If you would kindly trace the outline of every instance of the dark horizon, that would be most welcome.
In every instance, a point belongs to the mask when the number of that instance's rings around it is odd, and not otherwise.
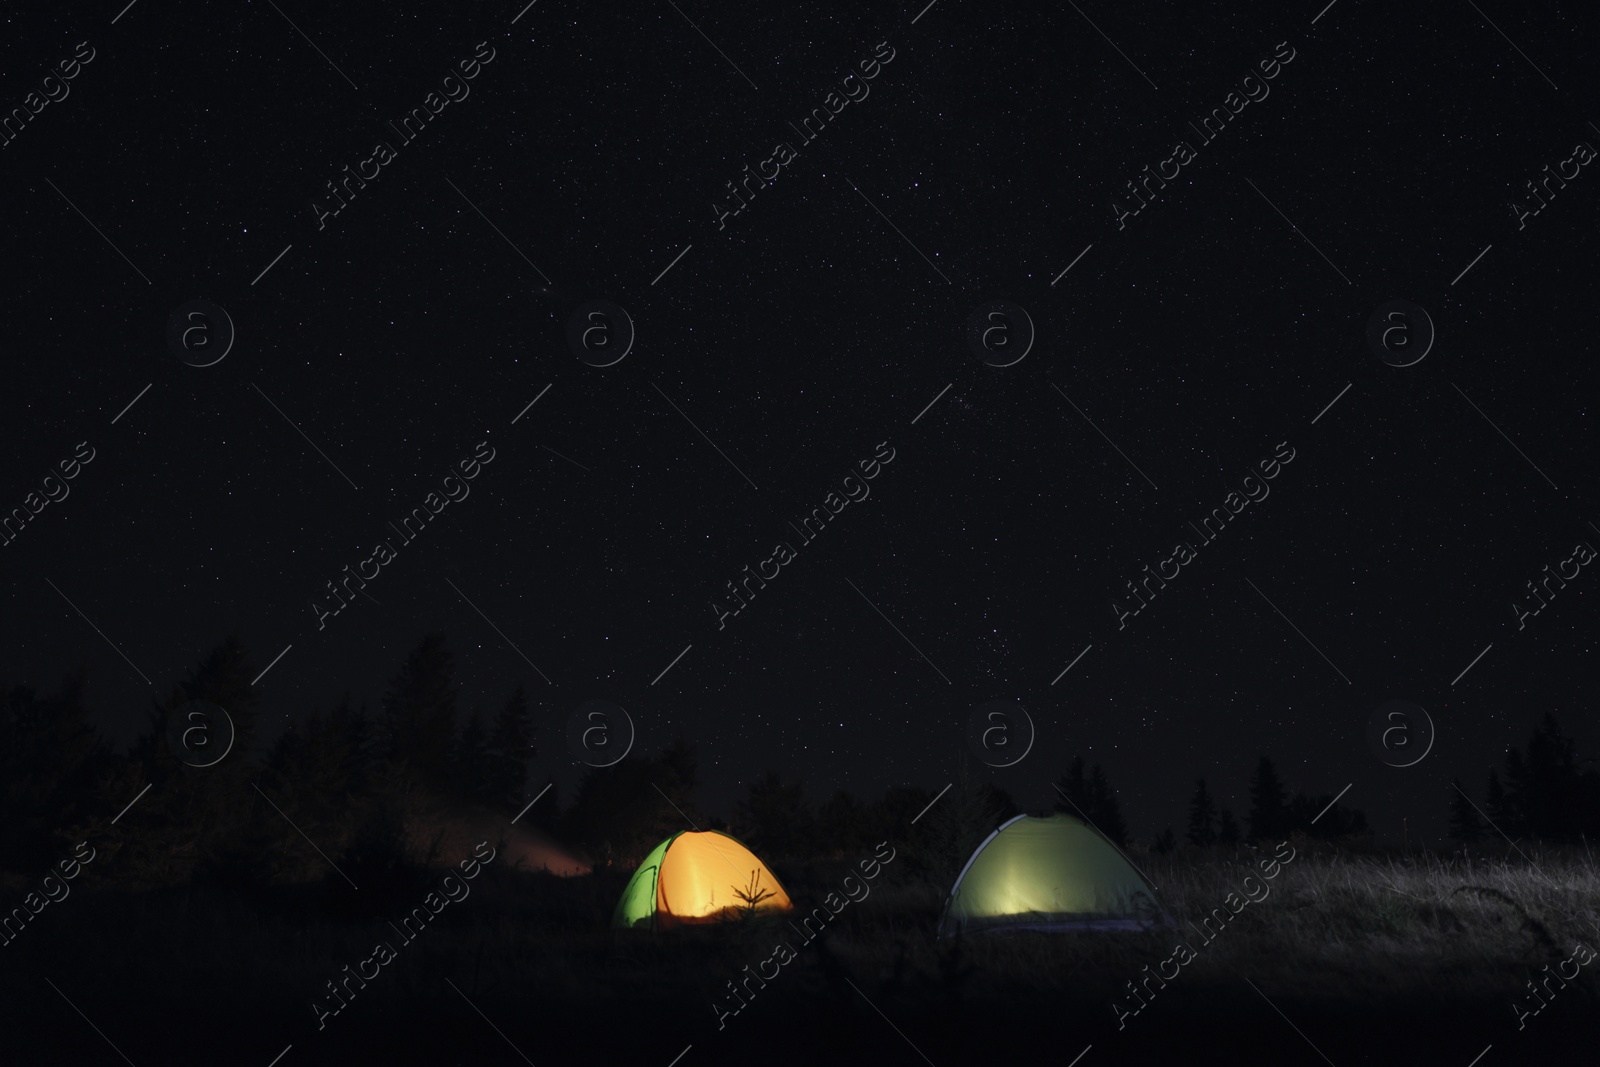
[[[1204,778],[1220,806],[1242,819],[1250,806],[1248,782],[1260,756],[1272,757],[1291,794],[1341,798],[1341,806],[1362,811],[1370,824],[1372,842],[1379,847],[1450,849],[1460,845],[1448,837],[1448,812],[1455,795],[1450,781],[1459,779],[1474,803],[1485,804],[1484,785],[1490,772],[1503,773],[1505,753],[1478,769],[1439,771],[1444,787],[1431,805],[1424,796],[1415,810],[1393,809],[1362,802],[1356,781],[1330,786],[1303,779],[1299,771],[1271,751],[1245,752],[1219,775],[1217,765],[1208,765],[1175,780],[1170,794],[1131,791],[1122,784],[1139,773],[1112,754],[1097,753],[1092,746],[1069,750],[1058,745],[1056,760],[1038,759],[1039,741],[1026,758],[1033,774],[1023,778],[1015,768],[988,767],[970,747],[953,754],[946,778],[874,780],[863,775],[861,786],[811,780],[795,770],[795,761],[758,766],[746,777],[730,778],[715,771],[696,736],[680,727],[670,736],[633,716],[636,731],[631,756],[656,757],[677,739],[695,744],[703,762],[696,795],[701,811],[726,823],[752,781],[773,770],[805,787],[807,801],[815,808],[841,789],[869,802],[891,787],[919,786],[931,796],[965,772],[976,782],[986,782],[1009,793],[1023,811],[1049,810],[1057,803],[1050,783],[1064,773],[1074,755],[1105,767],[1130,828],[1130,840],[1146,848],[1169,826],[1180,838],[1195,779]],[[572,708],[552,700],[533,683],[519,678],[498,693],[481,686],[484,695],[470,704],[464,696],[472,688],[457,675],[458,728],[476,713],[490,718],[518,684],[524,687],[531,706],[537,754],[528,764],[530,795],[553,783],[558,805],[568,802],[588,763],[571,758],[565,732]],[[139,715],[108,716],[86,684],[85,694],[90,720],[111,750],[123,755],[150,727],[144,716],[155,703],[140,708]],[[286,729],[302,729],[311,710],[327,714],[347,695],[317,701],[291,723],[276,720],[265,711],[251,751],[236,749],[231,755],[258,766]],[[364,709],[375,724],[382,721],[383,694],[393,680],[393,672],[386,682],[347,694],[353,708]],[[1580,766],[1592,768],[1596,758],[1585,746],[1582,719],[1574,723],[1555,716],[1564,734],[1574,742]],[[1534,722],[1523,736],[1508,742],[1507,749],[1524,747],[1538,725]],[[32,686],[40,698],[56,697],[59,686]],[[1374,779],[1393,778],[1417,768],[1391,767]],[[178,692],[193,666],[171,682]],[[106,733],[107,725],[121,725],[124,736]],[[28,683],[5,681],[5,692]]]

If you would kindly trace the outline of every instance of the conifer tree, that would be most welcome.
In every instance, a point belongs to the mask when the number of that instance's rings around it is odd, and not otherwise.
[[[435,788],[448,784],[450,756],[456,725],[454,661],[442,634],[429,632],[406,658],[400,670],[390,684],[383,700],[386,756],[408,778]]]
[[[1217,805],[1203,778],[1197,780],[1196,789],[1190,803],[1188,826],[1186,837],[1190,844],[1201,847],[1206,847],[1216,843],[1217,837],[1216,825]]]
[[[494,768],[489,745],[489,738],[481,713],[475,710],[462,729],[461,734],[454,747],[453,758],[453,774],[457,796],[472,801],[485,802],[490,799],[493,783],[492,776]]]
[[[1459,780],[1453,778],[1450,803],[1449,835],[1451,839],[1463,844],[1472,844],[1481,839],[1484,829],[1477,811],[1463,791]]]
[[[735,802],[733,823],[740,837],[751,843],[758,853],[766,852],[778,857],[789,858],[804,854],[811,842],[814,829],[814,818],[805,800],[803,782],[784,783],[778,771],[769,771],[749,783],[745,797]]]
[[[1486,814],[1491,822],[1502,827],[1508,824],[1508,803],[1500,777],[1497,770],[1491,769],[1488,776],[1485,795]]]
[[[1249,789],[1251,807],[1248,817],[1249,834],[1252,840],[1261,840],[1280,836],[1287,831],[1286,790],[1270,758],[1262,756],[1251,779]]]
[[[1126,846],[1128,835],[1127,827],[1118,801],[1101,764],[1096,763],[1090,776],[1090,792],[1093,808],[1090,814],[1100,831],[1118,846]]]
[[[1234,846],[1240,841],[1240,831],[1237,821],[1229,808],[1222,808],[1220,816],[1217,843],[1224,846]]]
[[[1102,766],[1096,763],[1086,776],[1083,758],[1075,755],[1065,775],[1055,782],[1056,796],[1055,809],[1086,820],[1120,848],[1127,843],[1127,829],[1119,803]]]
[[[490,782],[490,795],[494,803],[519,808],[533,797],[526,795],[529,763],[536,754],[534,743],[534,730],[523,686],[518,685],[496,717],[489,742]]]

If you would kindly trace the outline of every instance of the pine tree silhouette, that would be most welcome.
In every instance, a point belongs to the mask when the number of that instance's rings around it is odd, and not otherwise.
[[[1057,791],[1056,809],[1086,820],[1119,847],[1127,844],[1127,828],[1117,799],[1102,766],[1097,762],[1086,776],[1082,756],[1075,756],[1066,774],[1054,784]]]
[[[1491,769],[1488,776],[1485,793],[1485,803],[1486,813],[1490,821],[1503,829],[1511,823],[1510,814],[1504,788],[1497,770]]]
[[[474,802],[488,802],[492,796],[492,776],[494,768],[490,750],[489,736],[480,712],[474,711],[467,721],[454,745],[452,774],[455,796]]]
[[[1208,789],[1204,778],[1197,780],[1195,792],[1190,802],[1188,824],[1186,837],[1190,844],[1201,847],[1205,847],[1215,844],[1217,839],[1216,823],[1217,813],[1216,801]]]
[[[489,794],[493,803],[520,810],[532,797],[526,795],[529,763],[537,753],[534,743],[534,729],[523,686],[519,685],[496,716],[489,742]],[[541,818],[553,810],[552,804],[541,808]]]
[[[1546,713],[1527,744],[1526,754],[1513,745],[1505,757],[1503,779],[1491,771],[1485,798],[1490,817],[1501,831],[1515,838],[1528,837],[1559,841],[1574,841],[1600,834],[1600,775],[1591,765],[1580,770],[1575,741],[1565,735],[1553,715]]]
[[[1478,813],[1470,801],[1464,794],[1459,780],[1453,778],[1451,783],[1449,835],[1451,839],[1463,844],[1471,844],[1481,839],[1484,829]]]
[[[114,760],[88,721],[83,695],[84,679],[82,673],[67,678],[56,697],[41,698],[31,687],[13,687],[0,705],[0,813],[0,854],[20,869],[30,870],[50,863],[65,843],[65,825],[79,818],[93,782],[108,772]]]
[[[408,656],[388,688],[383,701],[386,755],[404,775],[417,783],[436,789],[449,786],[449,758],[456,727],[454,661],[442,634],[429,632]]]
[[[759,852],[787,858],[808,853],[814,834],[814,816],[805,800],[803,782],[784,783],[779,772],[770,770],[749,783],[745,797],[735,802],[733,822],[739,837],[749,842]]]
[[[1248,817],[1249,834],[1252,840],[1261,840],[1280,836],[1287,831],[1286,791],[1270,758],[1262,756],[1250,780],[1249,793],[1251,800],[1251,807]]]
[[[1236,845],[1240,840],[1240,830],[1231,809],[1223,808],[1221,812],[1217,837],[1217,844],[1227,846]]]

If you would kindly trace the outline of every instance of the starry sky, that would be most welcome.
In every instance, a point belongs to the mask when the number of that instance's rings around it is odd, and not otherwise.
[[[229,632],[269,671],[257,682],[268,735],[345,691],[371,702],[424,631],[444,630],[457,656],[462,708],[492,710],[520,683],[539,702],[540,778],[573,784],[562,724],[585,699],[626,707],[645,753],[681,734],[699,748],[702,806],[721,813],[767,768],[804,781],[812,799],[909,783],[936,791],[960,772],[970,711],[991,698],[1020,701],[1038,730],[1023,762],[977,773],[1038,808],[1074,753],[1105,763],[1138,840],[1175,825],[1200,775],[1240,815],[1250,768],[1270,753],[1292,789],[1346,797],[1384,837],[1441,838],[1452,775],[1471,787],[1549,710],[1594,754],[1588,667],[1597,631],[1587,569],[1519,631],[1510,603],[1595,530],[1591,275],[1600,185],[1587,166],[1518,229],[1524,184],[1600,138],[1583,106],[1595,16],[1584,9],[1362,4],[1082,6],[938,4],[581,7],[556,1],[384,9],[143,2],[7,17],[0,95],[9,112],[84,40],[95,55],[0,153],[11,273],[1,299],[11,341],[0,414],[7,512],[85,440],[96,458],[0,552],[0,679],[47,687],[80,666],[106,736],[128,741],[150,705]],[[311,604],[485,440],[496,458],[321,631]],[[1123,629],[1111,605],[1285,441],[1296,458]],[[1403,770],[1381,764],[1363,737],[1369,714],[1389,698],[1416,702],[1437,728],[1428,758]],[[1377,359],[1364,334],[1375,308],[1399,298],[1426,308],[1438,337],[1423,361],[1398,368]],[[238,334],[221,363],[190,367],[168,348],[168,315],[197,298],[224,307]],[[965,341],[967,317],[990,300],[1024,307],[1038,335],[1020,363],[991,367]],[[625,360],[596,368],[568,346],[569,316],[590,299],[625,307],[638,334]],[[811,545],[797,544],[796,524],[884,441],[895,457]],[[1283,42],[1295,55],[1210,144],[1191,129]],[[711,601],[782,539],[799,554],[721,630]],[[409,144],[385,124],[421,105],[485,41],[494,56]],[[883,42],[895,55],[810,143],[793,129]],[[781,143],[797,155],[719,229],[726,188]],[[1136,216],[1125,185],[1184,140],[1197,154]],[[335,216],[326,187],[381,142],[396,153]]]

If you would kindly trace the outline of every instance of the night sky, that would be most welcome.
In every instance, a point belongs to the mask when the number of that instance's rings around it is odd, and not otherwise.
[[[122,744],[206,651],[234,632],[267,671],[258,683],[267,738],[346,691],[374,707],[407,650],[438,628],[455,649],[463,710],[492,712],[519,683],[539,702],[539,778],[569,794],[579,768],[564,745],[567,715],[591,698],[627,708],[645,754],[681,735],[699,748],[702,806],[721,813],[767,768],[804,781],[811,799],[914,783],[935,792],[959,773],[970,711],[991,698],[1022,702],[1038,731],[1024,761],[981,773],[1035,809],[1075,753],[1104,763],[1138,840],[1175,826],[1200,775],[1242,816],[1249,770],[1269,753],[1291,786],[1365,810],[1380,839],[1442,840],[1452,775],[1480,796],[1484,775],[1550,711],[1589,755],[1599,743],[1586,693],[1597,632],[1589,567],[1520,630],[1511,603],[1596,530],[1592,287],[1600,186],[1573,146],[1600,144],[1592,113],[1594,14],[1586,5],[1428,4],[1155,5],[884,4],[754,6],[511,4],[344,6],[115,2],[6,18],[0,97],[8,113],[87,40],[75,77],[0,150],[9,274],[1,299],[10,342],[0,402],[1,510],[17,509],[86,440],[94,458],[0,552],[0,680],[49,688],[81,666],[100,727]],[[1423,706],[1438,732],[1426,760],[1395,770],[1367,747],[1367,717],[1390,698]],[[238,334],[224,360],[191,367],[167,343],[168,316],[194,299],[222,306]],[[1014,366],[987,365],[967,343],[968,316],[992,300],[1025,308],[1038,337]],[[638,336],[620,363],[593,367],[568,344],[570,316],[591,299],[624,307]],[[1420,363],[1393,367],[1367,343],[1368,318],[1394,299],[1423,307],[1438,336]],[[391,530],[483,442],[494,457],[411,545]],[[397,556],[322,630],[312,603],[386,538]],[[1211,543],[1196,526],[1284,443],[1295,456]],[[810,545],[792,529],[880,448],[894,456]],[[711,604],[782,540],[798,553],[723,629]],[[1198,554],[1121,630],[1112,603],[1183,540]],[[1292,55],[1212,141],[1193,129],[1265,61]],[[1195,154],[1139,213],[1126,185],[1182,142]],[[737,215],[724,184],[758,172],[782,142],[796,153]],[[381,141],[394,153],[336,215],[327,184],[363,167]],[[409,143],[391,125],[436,92],[454,94]],[[834,91],[854,95],[810,142],[795,127]],[[1518,223],[1543,168],[1580,172]]]

